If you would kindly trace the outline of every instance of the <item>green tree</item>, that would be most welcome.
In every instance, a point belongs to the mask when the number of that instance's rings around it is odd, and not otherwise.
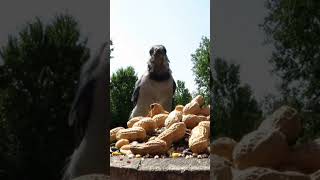
[[[113,128],[119,126],[126,127],[126,122],[127,122],[131,112],[133,108],[133,103],[131,102],[131,98],[135,86],[135,82],[139,79],[138,78],[133,67],[130,66],[126,68],[121,68],[116,71],[116,72],[112,74],[110,85],[111,115],[112,119],[111,128]]]
[[[74,147],[73,142],[73,130],[68,126],[67,121],[68,113],[77,86],[81,66],[89,57],[89,50],[87,47],[87,40],[81,36],[78,23],[71,15],[57,15],[50,23],[45,24],[38,18],[31,22],[27,23],[21,31],[15,36],[9,36],[8,43],[0,49],[0,55],[4,61],[4,65],[0,67],[1,116],[1,128],[5,129],[1,135],[1,159],[5,159],[6,166],[0,168],[2,179],[44,179],[42,178],[55,180],[60,178],[62,169],[66,162],[66,157],[72,153]],[[9,144],[2,144],[6,142]]]
[[[241,85],[240,81],[239,70],[240,66],[230,63],[226,62],[226,60],[220,58],[216,58],[212,64],[213,77],[212,78],[212,114],[211,116],[213,120],[211,124],[212,134],[214,138],[221,136],[226,136],[231,137],[238,140],[245,134],[253,130],[257,125],[261,118],[262,114],[257,102],[253,96],[251,88],[247,85]]]
[[[174,97],[174,106],[179,105],[185,105],[191,101],[192,99],[192,97],[189,91],[185,86],[185,82],[183,81],[177,80],[177,86],[176,91]]]
[[[301,139],[318,137],[320,134],[319,128],[320,124],[319,120],[316,120],[320,113],[320,53],[320,15],[319,10],[320,6],[320,2],[316,0],[301,1],[281,0],[266,0],[266,6],[268,13],[261,26],[267,35],[267,43],[274,45],[273,54],[269,61],[273,66],[273,72],[277,74],[282,81],[280,88],[281,92],[281,96],[278,101],[282,104],[293,104],[300,112],[304,121],[304,132]]]
[[[195,81],[198,86],[198,93],[203,95],[205,97],[206,103],[210,103],[210,76],[211,72],[210,67],[210,40],[206,37],[202,37],[199,48],[195,50],[195,53],[191,55],[193,64],[192,70],[195,76]]]
[[[320,2],[316,0],[301,1],[283,0],[266,0],[266,7],[269,11],[268,15],[265,18],[262,26],[268,37],[267,42],[273,44],[274,47],[272,56],[269,62],[273,65],[274,71],[282,80],[281,89],[283,95],[286,96],[297,97],[305,102],[305,108],[314,108],[319,107],[320,97],[320,35],[320,15],[319,10],[320,6]],[[307,106],[313,103],[313,107]]]

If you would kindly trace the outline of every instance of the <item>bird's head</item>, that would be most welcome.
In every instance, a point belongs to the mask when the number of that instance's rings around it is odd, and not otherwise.
[[[161,79],[163,76],[163,78],[167,78],[168,74],[170,75],[171,71],[169,67],[169,62],[170,62],[167,56],[167,52],[165,47],[162,45],[153,45],[149,51],[150,57],[148,64],[148,69],[149,73]]]

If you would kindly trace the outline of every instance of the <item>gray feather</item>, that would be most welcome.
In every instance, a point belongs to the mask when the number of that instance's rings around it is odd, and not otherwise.
[[[131,101],[133,102],[134,106],[136,105],[138,100],[140,88],[141,78],[136,82],[135,86],[132,96]]]
[[[90,116],[93,100],[93,92],[95,87],[95,83],[97,79],[97,74],[100,58],[101,60],[101,55],[104,49],[106,44],[105,43],[100,51],[99,55],[87,61],[83,66],[81,71],[79,83],[77,92],[69,113],[69,117],[68,121],[69,125],[74,127],[75,135],[75,142],[77,148],[83,138],[88,125],[88,120]]]

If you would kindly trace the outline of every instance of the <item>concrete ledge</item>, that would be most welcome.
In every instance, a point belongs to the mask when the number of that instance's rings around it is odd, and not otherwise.
[[[139,159],[130,159],[126,157],[120,157],[124,160],[121,161],[119,157],[110,157],[110,167],[111,179],[124,180],[172,180],[191,180],[195,179],[200,180],[208,180],[210,177],[210,162],[209,158],[201,159],[193,158],[189,159],[181,158],[174,159],[170,158],[160,159],[147,158],[143,160]]]

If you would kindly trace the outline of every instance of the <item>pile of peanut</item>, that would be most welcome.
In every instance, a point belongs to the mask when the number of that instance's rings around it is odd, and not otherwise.
[[[204,96],[198,95],[189,103],[184,106],[182,105],[177,105],[173,111],[169,113],[158,103],[151,104],[148,115],[145,117],[140,116],[130,119],[127,123],[127,128],[121,127],[117,127],[110,130],[110,143],[115,143],[115,147],[119,151],[110,151],[112,156],[119,155],[126,155],[130,157],[140,157],[144,156],[147,157],[151,156],[158,157],[166,155],[173,158],[185,156],[182,152],[182,148],[173,149],[178,144],[182,144],[185,140],[187,143],[187,150],[189,150],[192,155],[188,155],[188,157],[192,157],[197,156],[199,159],[199,154],[204,154],[209,152],[210,137],[210,106],[204,105]]]
[[[244,136],[238,143],[232,139],[227,137],[218,138],[212,142],[210,150],[211,152],[211,175],[213,179],[236,180],[247,180],[251,179],[260,180],[276,180],[280,179],[295,180],[320,180],[320,138],[314,140],[303,144],[294,144],[298,137],[302,128],[302,120],[295,109],[288,106],[282,106],[269,117],[263,121],[257,129]]]

